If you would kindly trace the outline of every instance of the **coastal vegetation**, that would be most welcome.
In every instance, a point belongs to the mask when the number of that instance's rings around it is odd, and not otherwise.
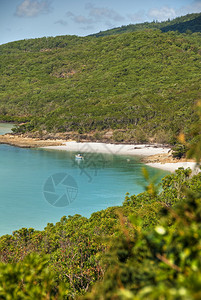
[[[0,299],[70,299],[82,296],[87,299],[200,299],[200,242],[201,234],[200,221],[201,173],[192,177],[190,168],[186,170],[180,169],[176,173],[162,178],[160,194],[145,170],[144,174],[147,181],[146,191],[138,195],[127,195],[122,206],[109,208],[92,214],[89,219],[78,215],[64,217],[55,224],[49,223],[43,231],[37,231],[32,228],[24,228],[14,231],[12,235],[5,235],[0,238]]]
[[[113,140],[119,142],[125,141],[142,142],[151,141],[174,144],[181,129],[187,134],[189,126],[196,117],[194,105],[200,97],[200,79],[201,37],[200,32],[188,33],[180,33],[176,31],[163,32],[159,29],[149,29],[101,37],[90,36],[86,37],[69,36],[51,37],[13,42],[0,46],[1,69],[0,90],[0,121],[14,121],[22,124],[15,128],[15,132],[20,133],[30,132],[34,133],[39,132],[42,137],[45,132],[75,133],[80,136],[90,133],[97,139],[101,139],[106,132],[111,131]],[[191,15],[185,17],[196,23],[200,16]]]
[[[108,208],[92,214],[89,219],[80,215],[64,216],[56,224],[48,223],[44,230],[40,231],[29,228],[24,228],[14,231],[12,235],[5,235],[0,238],[0,299],[7,299],[120,299],[199,299],[201,295],[200,285],[201,275],[200,257],[201,253],[200,243],[201,235],[201,171],[196,175],[192,175],[192,170],[180,168],[173,174],[165,176],[160,183],[156,184],[155,178],[150,178],[149,174],[145,168],[143,172],[146,183],[144,192],[137,195],[131,195],[127,194],[122,206]],[[200,161],[201,113],[201,106],[198,104],[198,121],[191,126],[190,131],[194,141],[190,147],[188,156],[196,159],[198,166]],[[185,142],[185,136],[179,138]]]
[[[179,138],[180,144],[175,147],[175,156],[180,156],[187,151],[188,158],[194,158],[199,165],[201,157],[201,106],[199,102],[195,105],[200,96],[200,33],[180,33],[171,31],[166,33],[156,30],[150,29],[145,31],[139,31],[103,37],[59,37],[20,41],[0,46],[1,60],[0,101],[1,120],[24,122],[14,130],[18,133],[43,131],[56,132],[73,132],[84,133],[112,129],[118,141],[124,140],[124,134],[131,139],[145,141],[154,137],[159,141],[175,143],[180,132]],[[201,246],[201,173],[193,174],[191,170],[179,168],[174,174],[165,176],[158,186],[144,168],[143,172],[146,183],[144,192],[137,195],[127,195],[122,205],[93,213],[89,219],[80,215],[64,216],[56,224],[48,223],[44,230],[39,231],[32,228],[22,228],[0,237],[0,299],[104,299],[131,300],[150,299],[185,300],[201,298]]]

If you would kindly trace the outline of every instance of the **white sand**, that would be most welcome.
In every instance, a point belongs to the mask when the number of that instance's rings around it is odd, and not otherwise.
[[[60,146],[51,146],[45,147],[43,148],[50,149],[59,150],[70,151],[74,151],[84,153],[88,152],[99,153],[105,153],[123,155],[127,155],[146,156],[153,155],[157,154],[166,153],[170,150],[170,148],[153,146],[149,145],[135,145],[113,144],[97,143],[93,142],[84,142],[84,143],[72,141],[73,142],[65,142],[64,145]]]
[[[82,142],[69,141],[71,142],[66,142],[61,146],[48,146],[43,148],[56,150],[71,151],[75,151],[81,153],[107,153],[117,155],[125,155],[144,156],[148,156],[167,153],[169,152],[170,148],[165,147],[161,147],[149,145],[136,145],[112,144],[98,143],[88,142],[80,143]],[[175,163],[147,163],[147,165],[152,167],[161,169],[173,172],[180,167],[186,168],[190,167],[193,171],[196,164],[193,162],[179,162]]]
[[[194,162],[176,162],[174,163],[149,163],[145,164],[151,167],[157,168],[165,170],[172,172],[173,172],[179,168],[183,167],[184,169],[189,168],[191,168],[193,171],[193,173],[198,173],[200,170],[196,167],[196,163]]]

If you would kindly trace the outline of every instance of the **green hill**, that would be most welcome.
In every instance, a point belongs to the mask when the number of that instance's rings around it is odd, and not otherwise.
[[[178,31],[181,33],[185,33],[189,31],[194,32],[201,32],[201,13],[195,13],[193,14],[189,14],[184,16],[178,17],[172,20],[169,20],[161,22],[156,21],[156,20],[152,22],[147,22],[136,24],[132,24],[115,28],[97,33],[92,35],[97,37],[109,35],[120,34],[127,32],[132,32],[141,30],[152,29],[159,29],[163,32],[172,31]]]
[[[25,122],[26,123],[18,128],[18,132],[32,131],[65,132],[77,132],[81,134],[103,132],[114,130],[113,138],[117,141],[131,141],[142,142],[153,140],[160,142],[174,142],[174,138],[182,128],[186,131],[194,118],[193,105],[200,97],[200,89],[201,75],[200,71],[201,37],[200,33],[182,34],[175,32],[164,33],[159,30],[148,30],[103,37],[86,37],[66,36],[27,40],[10,43],[0,46],[0,116],[1,120]],[[101,133],[97,133],[96,138],[101,137]]]

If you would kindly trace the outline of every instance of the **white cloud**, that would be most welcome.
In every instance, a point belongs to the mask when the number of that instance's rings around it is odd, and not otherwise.
[[[67,26],[69,24],[67,22],[61,19],[57,21],[53,24],[59,24],[63,26]]]
[[[124,17],[117,13],[115,10],[104,7],[97,7],[90,3],[88,3],[85,5],[85,9],[87,10],[86,16],[84,15],[76,15],[71,12],[67,12],[66,16],[69,18],[70,18],[76,23],[87,25],[85,24],[95,24],[101,22],[105,22],[105,24],[108,24],[108,22],[116,22],[123,21],[124,19]]]
[[[68,11],[66,14],[66,17],[74,17],[74,14],[72,12]]]
[[[87,4],[86,5],[86,9],[89,10],[89,15],[96,20],[105,20],[119,21],[123,21],[124,19],[125,18],[115,11],[115,10],[104,7],[97,7],[90,3],[89,3]]]
[[[149,16],[147,17],[160,21],[164,21],[168,19],[168,18],[170,19],[175,18],[177,14],[176,15],[176,11],[172,8],[165,6],[164,7],[158,8],[154,8],[149,10],[147,15]]]
[[[179,10],[180,15],[184,15],[190,13],[200,13],[201,11],[201,0],[194,0],[190,5],[184,6]]]
[[[88,26],[80,27],[82,30],[87,30],[87,31],[95,29],[94,28],[94,26],[86,25]]]
[[[42,1],[34,0],[24,0],[16,9],[15,15],[19,17],[34,17],[40,14],[46,13],[50,12],[50,2],[46,0]]]
[[[127,15],[130,20],[134,23],[144,22],[145,18],[146,20],[146,15],[144,10],[141,10],[135,13],[132,13]]]
[[[66,13],[66,15],[67,17],[72,19],[75,23],[82,24],[90,24],[94,23],[94,20],[90,18],[86,17],[82,15],[76,15],[69,11],[69,12]]]
[[[190,5],[184,6],[179,9],[176,10],[173,8],[166,6],[159,8],[154,8],[149,10],[147,14],[148,17],[159,21],[163,21],[169,19],[167,18],[172,19],[178,16],[185,15],[189,13],[200,13],[201,11],[201,0],[194,0]]]
[[[93,22],[95,21],[90,18],[88,18],[82,15],[76,15],[78,16],[74,16],[73,19],[75,23],[86,24],[90,24],[95,23]]]

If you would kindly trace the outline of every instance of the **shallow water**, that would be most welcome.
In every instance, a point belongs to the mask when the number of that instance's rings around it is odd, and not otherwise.
[[[79,162],[75,160],[75,153],[62,151],[31,149],[24,149],[6,145],[0,145],[0,180],[1,184],[0,193],[0,235],[9,233],[22,227],[32,227],[36,229],[41,229],[45,227],[48,222],[58,222],[63,215],[67,215],[81,214],[88,217],[94,212],[112,206],[119,205],[123,202],[126,192],[132,194],[142,192],[144,180],[141,171],[142,166],[138,158],[114,155],[110,154],[84,154],[84,160]],[[158,169],[148,168],[152,176],[156,174],[161,178],[168,172],[156,170]]]
[[[11,133],[12,131],[12,127],[13,129],[14,125],[13,123],[0,123],[0,135],[2,135],[6,133]]]
[[[127,192],[131,194],[137,194],[143,191],[144,178],[141,171],[142,165],[137,157],[113,155],[111,154],[98,154],[84,153],[84,160],[75,160],[75,153],[63,151],[36,149],[27,149],[15,147],[7,145],[0,145],[0,235],[9,234],[23,227],[32,227],[36,229],[43,229],[47,223],[55,223],[63,216],[78,214],[89,217],[93,212],[104,209],[110,206],[121,205]],[[151,176],[158,174],[159,179],[168,173],[167,172],[148,167]]]

